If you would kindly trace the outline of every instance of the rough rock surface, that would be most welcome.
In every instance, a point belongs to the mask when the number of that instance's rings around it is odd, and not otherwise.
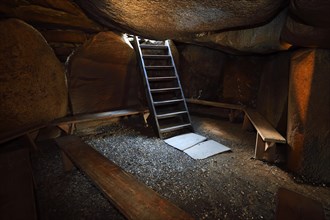
[[[330,18],[329,14],[330,10],[330,2],[327,0],[290,0],[290,13],[295,17],[299,18],[301,21],[301,23],[317,27],[324,27],[329,28],[330,26]]]
[[[0,76],[1,80],[0,95],[0,131],[6,131],[17,128],[22,125],[45,122],[63,116],[67,113],[67,90],[64,70],[61,64],[55,56],[52,50],[47,44],[42,35],[29,25],[21,21],[14,19],[9,19],[0,22],[0,33],[1,37],[0,48]]]
[[[267,119],[274,127],[278,131],[285,137],[286,136],[287,122],[287,109],[288,91],[290,64],[290,58],[291,52],[282,52],[267,57],[267,60],[264,62],[259,86],[257,104],[257,111]]]
[[[5,17],[18,18],[30,24],[38,26],[38,27],[55,28],[78,29],[90,32],[97,32],[102,30],[102,26],[99,25],[93,21],[88,18],[81,9],[70,0],[69,1],[51,0],[20,0],[16,1],[6,0],[2,0],[0,3],[0,14]]]
[[[110,27],[120,27],[122,30],[157,39],[174,39],[178,37],[193,35],[207,31],[214,31],[247,26],[258,25],[269,20],[277,14],[286,1],[282,0],[275,1],[271,0],[241,1],[234,2],[227,0],[224,1],[210,0],[205,1],[189,0],[178,1],[174,0],[158,1],[138,0],[120,1],[122,0],[101,0],[87,1],[79,0],[76,2],[97,20]]]
[[[84,113],[99,112],[119,108],[124,108],[128,106],[139,104],[139,94],[142,88],[140,84],[141,80],[140,76],[137,70],[137,65],[135,53],[130,44],[126,42],[123,36],[110,32],[101,32],[85,43],[70,59],[68,67],[68,73],[69,93],[73,114]]]
[[[330,26],[328,27],[320,27],[308,25],[300,22],[289,16],[287,19],[285,27],[284,27],[281,35],[281,39],[286,42],[295,46],[315,48],[317,47],[326,48],[330,49],[330,44],[329,40],[330,36]]]
[[[242,56],[229,56],[228,59],[223,68],[223,94],[221,98],[222,101],[228,103],[241,104],[246,105],[252,107],[256,106],[257,97],[258,93],[258,89],[263,68],[263,64],[267,58],[255,56],[250,56],[246,57]]]
[[[201,2],[196,0],[177,1],[173,0],[159,1],[137,0],[122,1],[118,0],[99,0],[87,1],[79,0],[75,1],[43,0],[20,0],[16,1],[4,0],[0,2],[0,17],[19,18],[41,30],[59,58],[63,63],[71,52],[81,45],[81,39],[91,37],[86,35],[108,30],[107,28],[125,33],[130,33],[152,39],[172,39],[177,41],[205,46],[235,54],[258,53],[269,53],[286,50],[293,46],[330,48],[329,42],[330,32],[330,19],[328,15],[330,8],[330,3],[324,0],[311,1],[307,0],[281,0],[231,1],[227,0],[223,1],[209,0]],[[59,31],[59,33],[52,32],[54,30]],[[83,33],[72,33],[78,31]],[[71,41],[75,38],[75,43]],[[79,6],[83,8],[85,13]]]
[[[222,78],[221,71],[223,67],[224,63],[226,59],[226,55],[222,52],[205,48],[198,46],[190,46],[186,45],[177,48],[180,50],[180,67],[179,72],[181,83],[185,93],[185,97],[190,98],[197,98],[211,100],[217,100],[222,91],[221,84],[222,86]]]
[[[330,77],[329,73],[330,63],[330,51],[318,49],[317,50],[307,49],[295,51],[292,57],[291,64],[290,80],[288,102],[288,122],[287,135],[289,148],[288,163],[289,168],[294,171],[299,173],[308,178],[317,181],[330,182],[330,174],[329,170],[330,164],[330,147],[329,143],[330,137],[330,86]]]
[[[330,2],[326,0],[291,0],[289,8],[290,15],[287,20],[286,24],[281,36],[282,40],[283,40],[295,46],[309,47],[313,47],[330,48],[330,44],[328,39],[330,38],[330,18],[329,14],[330,8]]]
[[[77,30],[50,30],[44,29],[40,31],[49,44],[53,49],[55,53],[60,60],[60,61],[64,62],[68,59],[67,58],[72,52],[78,48],[85,42],[93,36],[93,35],[83,31]]]
[[[181,52],[181,60],[180,58],[181,67],[179,72],[182,84],[186,97],[197,98],[208,100],[247,105],[255,107],[257,98],[260,76],[263,70],[263,62],[267,61],[266,58],[255,56],[237,56],[227,55],[219,51],[199,46],[186,45],[184,46],[178,47]]]
[[[54,51],[60,61],[65,62],[68,56],[94,34],[105,29],[105,28],[88,18],[82,10],[73,1],[47,0],[30,0],[26,1],[20,0],[16,1],[6,0],[0,1],[0,16],[10,18],[18,18],[30,24],[40,31]]]
[[[282,29],[285,24],[287,16],[287,10],[283,10],[280,14],[275,17],[272,21],[264,25],[253,28],[250,28],[238,30],[226,31],[218,33],[211,33],[213,32],[198,35],[193,39],[180,39],[183,41],[187,41],[192,43],[199,44],[213,48],[219,49],[231,53],[238,53],[242,52],[251,53],[270,53],[276,51],[285,50],[289,49],[287,44],[281,44],[280,37]]]
[[[291,52],[283,52],[281,53],[277,53],[273,55],[268,56],[261,65],[262,65],[262,72],[259,86],[256,110],[284,137],[286,137],[287,126],[288,92],[290,60]],[[268,162],[282,163],[286,161],[286,150],[287,146],[284,144],[275,144],[277,145],[268,149],[263,154],[263,160],[270,161]]]

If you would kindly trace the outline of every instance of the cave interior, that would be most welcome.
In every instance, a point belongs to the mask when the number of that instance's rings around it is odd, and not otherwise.
[[[0,219],[330,219],[330,16],[330,3],[326,0],[289,0],[225,1],[169,0],[159,1],[137,0],[70,0],[66,1],[48,0],[1,0],[0,5],[0,175]],[[229,147],[231,151],[195,161],[185,153],[166,144],[163,139],[194,132]]]

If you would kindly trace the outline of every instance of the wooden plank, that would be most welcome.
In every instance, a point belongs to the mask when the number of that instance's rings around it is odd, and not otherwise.
[[[245,109],[245,112],[247,116],[250,120],[256,129],[257,131],[265,142],[269,142],[286,143],[286,139],[272,127],[273,126],[256,111],[252,109]]]
[[[94,183],[115,206],[129,219],[155,219],[164,220],[171,219],[175,220],[184,219],[193,219],[191,216],[179,208],[162,197],[154,191],[136,180],[132,175],[127,173],[106,158],[94,149],[85,143],[79,138],[75,136],[66,136],[55,139],[58,145],[80,169],[86,173]]]
[[[145,109],[127,109],[125,110],[119,110],[107,112],[89,114],[85,114],[67,117],[56,119],[52,122],[45,122],[29,125],[22,126],[16,129],[0,134],[0,144],[4,143],[17,138],[49,126],[58,126],[62,129],[64,128],[63,126],[80,122],[86,122],[96,120],[104,120],[113,118],[117,117],[134,115],[149,112]],[[73,129],[72,125],[69,130],[69,134]]]
[[[2,133],[0,136],[0,144],[1,144],[19,137],[32,132],[36,131],[40,129],[48,126],[49,124],[45,122],[46,123],[41,123],[29,125],[22,126],[16,129],[6,132]]]
[[[247,117],[247,113],[246,115],[245,113],[243,123],[242,125],[242,129],[246,131],[254,131],[254,127],[252,123],[251,124],[251,120]]]
[[[74,166],[72,162],[65,152],[64,153],[62,149],[61,152],[60,150],[63,164],[63,168],[65,172],[67,172],[72,171],[72,170]]]
[[[38,150],[37,144],[36,146],[34,139],[31,137],[30,133],[27,133],[23,135],[23,138],[31,148],[31,149],[35,151]]]
[[[224,103],[209,101],[202,100],[196,99],[186,99],[186,102],[191,104],[195,104],[207,106],[217,107],[231,109],[239,110],[243,111],[244,110],[244,106],[232,104]]]
[[[100,120],[111,119],[117,117],[127,116],[139,114],[146,112],[148,112],[146,110],[130,109],[126,109],[124,110],[119,110],[106,112],[98,113],[86,114],[71,116],[58,119],[53,121],[54,126],[55,125],[58,125],[76,123],[86,122],[96,120]]]
[[[37,213],[35,200],[34,193],[32,170],[30,162],[29,149],[24,147],[23,149],[24,143],[16,143],[19,141],[15,141],[15,146],[12,142],[10,146],[6,145],[6,149],[1,149],[0,156],[0,174],[1,178],[0,185],[0,219],[37,219]]]
[[[255,153],[254,158],[260,160],[262,160],[264,155],[265,149],[265,145],[266,145],[265,143],[260,136],[258,132],[256,136]]]
[[[297,220],[306,219],[321,220],[325,220],[326,218],[324,210],[322,204],[319,202],[287,189],[283,188],[279,188],[277,195],[277,201],[275,217],[276,220]]]

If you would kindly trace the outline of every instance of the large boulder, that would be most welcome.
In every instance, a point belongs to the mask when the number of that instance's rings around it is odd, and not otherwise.
[[[253,56],[239,56],[227,55],[219,51],[199,46],[186,45],[177,47],[181,51],[180,68],[180,77],[186,97],[194,98],[238,104],[247,105],[255,107],[257,98],[260,76],[263,70],[263,63],[268,59],[263,57]]]
[[[216,0],[208,0],[204,1],[194,0],[184,0],[180,1],[172,0],[155,1],[143,0],[130,0],[126,1],[118,0],[95,0],[91,1],[79,0],[76,2],[89,13],[93,17],[100,22],[109,27],[119,28],[120,30],[155,39],[176,39],[180,37],[189,37],[204,32],[224,30],[234,28],[249,27],[255,25],[261,25],[275,16],[286,3],[286,0],[279,0],[275,1],[271,0],[239,1],[224,0],[220,1]]]
[[[76,29],[85,31],[90,32],[97,32],[102,30],[102,27],[93,21],[88,18],[80,8],[71,1],[49,0],[19,0],[15,1],[9,0],[2,0],[0,3],[0,13],[2,17],[17,18],[21,19],[30,24],[37,26],[41,28],[55,28]]]
[[[267,59],[261,64],[263,67],[259,86],[256,110],[284,137],[286,137],[287,126],[288,92],[290,62],[290,58],[291,52],[282,52],[267,56]],[[264,160],[269,162],[282,163],[286,161],[286,145],[277,143],[276,145],[268,149],[260,156]]]
[[[1,80],[0,95],[0,132],[18,128],[23,125],[47,122],[59,117],[65,116],[67,112],[67,90],[64,69],[45,40],[39,32],[29,25],[19,20],[13,19],[0,21],[0,33],[1,37],[0,48],[0,76]]]
[[[223,92],[222,91],[221,101],[228,103],[231,103],[245,105],[252,107],[255,107],[257,102],[258,90],[260,79],[263,69],[263,65],[267,59],[266,57],[252,56],[236,56],[230,55],[227,60],[222,70],[223,80],[221,85]]]
[[[281,34],[281,39],[286,42],[290,44],[295,46],[315,48],[319,47],[324,48],[330,48],[330,40],[329,42],[330,34],[330,26],[328,27],[321,27],[313,26],[302,23],[295,19],[290,16],[287,19],[286,24]]]
[[[181,56],[180,59],[180,67],[179,71],[181,83],[186,97],[189,98],[197,98],[211,100],[217,100],[221,94],[222,90],[221,89],[222,77],[221,73],[224,63],[226,59],[226,55],[219,51],[193,45],[189,46],[179,47]]]
[[[287,128],[287,113],[288,91],[289,80],[290,60],[291,52],[281,52],[283,53],[278,53],[268,56],[266,60],[262,64],[262,72],[260,80],[260,84],[258,92],[257,105],[257,111],[279,132],[285,137]]]
[[[330,10],[330,2],[327,0],[290,0],[290,12],[294,17],[299,18],[302,24],[303,23],[311,26],[320,27],[324,27],[329,28],[330,26],[330,18],[329,14]]]
[[[60,61],[65,62],[67,58],[71,53],[85,42],[91,35],[106,29],[102,27],[102,26],[88,18],[82,10],[73,1],[51,0],[19,0],[15,1],[7,0],[2,0],[0,3],[0,13],[1,17],[14,18],[18,18],[32,25],[41,32],[48,43],[53,49]]]
[[[270,53],[276,51],[285,50],[289,49],[287,44],[281,44],[280,37],[282,29],[285,24],[287,16],[287,10],[284,10],[270,22],[264,25],[253,28],[248,28],[239,30],[223,31],[219,33],[208,33],[197,35],[192,39],[180,39],[183,41],[189,42],[202,45],[221,50],[231,53],[238,53],[238,54],[243,52],[248,53]]]
[[[330,164],[330,110],[330,76],[329,72],[330,66],[330,50],[312,49],[303,49],[295,52],[291,59],[291,64],[288,103],[288,116],[287,141],[289,146],[288,163],[288,167],[292,170],[304,176],[313,181],[320,182],[330,182],[330,174],[329,170]]]
[[[330,44],[328,39],[330,38],[330,18],[329,14],[330,10],[330,2],[326,0],[290,0],[289,12],[290,16],[288,18],[286,24],[284,28],[281,36],[282,40],[287,42],[295,46],[309,47],[313,47],[330,48]]]
[[[117,34],[113,32],[100,32],[88,41],[69,58],[68,73],[69,93],[73,114],[99,112],[117,109],[127,108],[129,106],[138,105],[140,102],[139,98],[142,90],[141,84],[142,80],[138,72],[135,52],[129,42],[125,41],[122,35]]]

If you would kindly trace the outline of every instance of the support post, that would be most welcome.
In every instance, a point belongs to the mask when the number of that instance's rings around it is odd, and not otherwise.
[[[61,150],[60,153],[61,151],[61,155],[63,163],[63,167],[65,172],[69,172],[72,171],[72,170],[74,166],[72,162],[68,156],[67,157],[66,153]]]
[[[246,114],[245,112],[243,123],[242,128],[242,129],[246,131],[253,131],[254,129],[253,125],[250,120]]]
[[[56,126],[60,129],[61,129],[61,132],[62,130],[65,134],[69,134],[70,130],[70,125],[68,124],[61,124]]]
[[[29,133],[26,133],[23,137],[25,142],[26,141],[29,145],[31,149],[31,150],[36,151],[37,151],[38,148],[33,139]]]
[[[145,127],[148,127],[148,123],[147,120],[150,114],[149,112],[145,113],[142,113],[142,115],[144,122]]]
[[[69,133],[71,136],[74,132],[75,128],[75,123],[71,123],[69,129]]]
[[[260,160],[264,159],[263,158],[263,157],[265,150],[265,144],[266,146],[265,142],[264,142],[258,132],[256,136],[255,154],[254,158]]]

